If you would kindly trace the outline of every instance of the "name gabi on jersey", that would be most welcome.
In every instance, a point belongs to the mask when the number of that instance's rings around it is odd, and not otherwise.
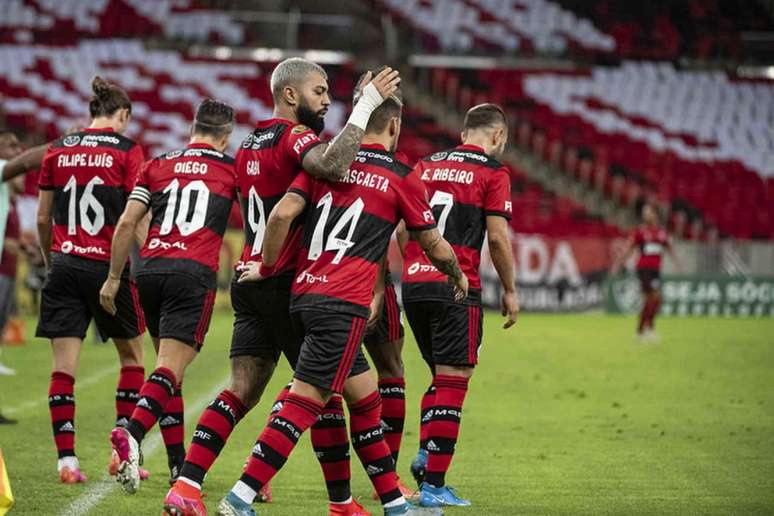
[[[442,181],[466,184],[472,184],[474,177],[474,173],[469,170],[449,168],[437,168],[432,170],[430,169],[424,169],[421,177],[422,181]]]
[[[390,180],[380,175],[360,170],[348,169],[348,170],[344,177],[339,180],[341,182],[363,186],[376,189],[382,192],[387,192]]]
[[[113,166],[113,156],[107,153],[95,154],[80,153],[74,154],[63,154],[58,155],[57,164],[58,167],[93,167],[108,168]]]

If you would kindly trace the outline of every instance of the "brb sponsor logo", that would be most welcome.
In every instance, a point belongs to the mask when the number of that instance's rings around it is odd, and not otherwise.
[[[80,254],[88,254],[107,255],[104,249],[98,246],[87,246],[85,247],[74,244],[72,241],[67,240],[62,243],[60,247],[60,251],[64,254],[69,254],[73,252]]]
[[[153,238],[148,245],[148,250],[153,250],[159,248],[163,250],[168,250],[173,248],[183,250],[188,250],[187,246],[182,242],[178,241],[174,242],[165,242],[158,238]]]
[[[408,275],[413,275],[420,272],[438,272],[438,269],[432,265],[426,264],[422,264],[418,262],[414,262],[407,268]]]
[[[316,276],[312,274],[307,271],[303,271],[296,280],[296,283],[305,283],[309,284],[324,283],[328,283],[327,275]]]

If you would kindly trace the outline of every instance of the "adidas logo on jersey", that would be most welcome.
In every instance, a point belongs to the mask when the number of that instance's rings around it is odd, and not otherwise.
[[[366,469],[367,474],[370,476],[374,476],[379,474],[383,472],[383,468],[372,465],[374,464],[369,464],[367,468]]]
[[[180,421],[172,415],[168,415],[162,419],[159,423],[159,425],[163,427],[168,426],[172,426],[180,424]]]
[[[436,443],[435,444],[433,440],[429,440],[426,446],[428,451],[437,452],[441,451],[440,450],[440,449]]]
[[[136,407],[140,407],[148,409],[150,409],[150,405],[146,398],[144,397],[137,402]]]
[[[73,423],[70,421],[66,421],[60,428],[59,426],[58,432],[73,432],[75,431]]]

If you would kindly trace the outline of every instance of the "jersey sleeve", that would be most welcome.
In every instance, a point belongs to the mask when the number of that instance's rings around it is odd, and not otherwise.
[[[496,170],[489,178],[485,194],[484,205],[484,211],[486,216],[500,216],[510,220],[512,216],[512,204],[510,175],[507,168],[503,167]]]
[[[150,206],[151,198],[151,194],[149,184],[148,172],[154,160],[150,160],[142,165],[139,172],[136,177],[136,181],[134,187],[129,196],[129,200],[132,200],[140,202],[147,206]]]
[[[414,168],[401,182],[397,190],[397,197],[399,214],[404,220],[409,231],[422,231],[432,229],[436,227],[436,223],[430,206],[428,200],[426,188],[420,179],[418,169]]]
[[[309,202],[312,196],[312,191],[314,180],[306,171],[303,171],[298,174],[288,189],[289,194],[291,192],[301,196],[308,202]]]
[[[632,235],[633,242],[637,245],[642,245],[644,242],[643,232],[638,228],[639,229],[635,229]]]
[[[316,146],[323,143],[319,138],[315,132],[306,126],[298,124],[292,127],[285,139],[285,150],[293,159],[298,165],[302,165],[303,159],[307,152]]]
[[[134,188],[145,160],[142,148],[137,144],[132,147],[127,153],[125,166],[123,187],[126,192],[131,192]]]
[[[54,188],[53,177],[53,168],[52,163],[53,159],[53,155],[49,149],[46,153],[41,163],[40,172],[38,182],[38,188],[41,190],[50,190]]]

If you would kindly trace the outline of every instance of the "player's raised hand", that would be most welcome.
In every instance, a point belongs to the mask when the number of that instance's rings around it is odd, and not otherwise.
[[[250,261],[242,265],[237,268],[241,273],[237,281],[239,283],[249,282],[254,281],[259,281],[265,278],[261,277],[260,270],[261,262]]]
[[[519,304],[515,292],[503,292],[501,299],[501,311],[502,315],[507,317],[507,319],[503,326],[504,329],[508,329],[516,323],[519,311]]]
[[[371,71],[363,82],[365,86],[364,89],[369,83],[374,86],[383,99],[386,99],[396,91],[399,85],[400,81],[399,71],[386,66],[386,68],[380,72],[371,81],[370,78]]]
[[[117,311],[115,304],[115,300],[120,284],[120,280],[115,278],[108,277],[103,284],[99,294],[100,304],[105,311],[114,316],[116,315]]]

